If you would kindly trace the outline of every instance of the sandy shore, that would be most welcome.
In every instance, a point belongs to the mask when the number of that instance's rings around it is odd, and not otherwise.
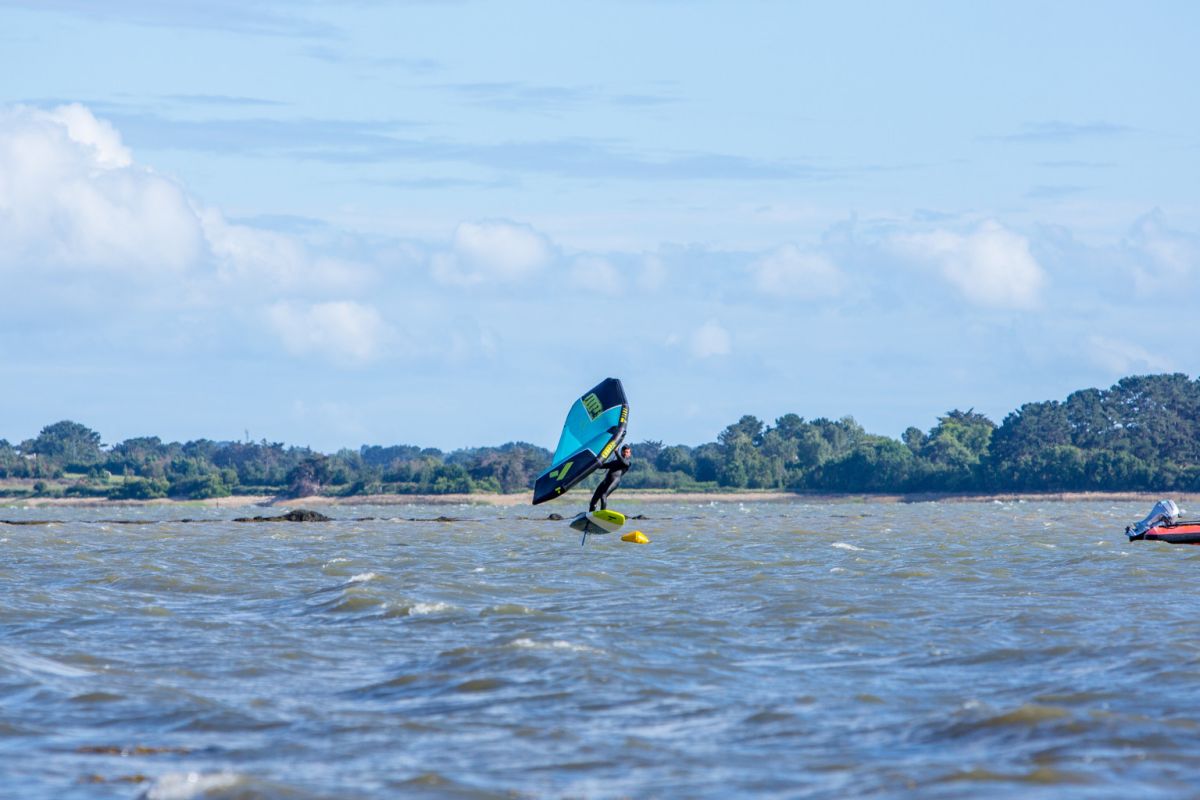
[[[1200,494],[1181,494],[1134,492],[1103,492],[963,494],[918,494],[896,495],[830,494],[826,495],[763,491],[707,492],[668,492],[648,490],[623,490],[615,500],[616,504],[639,503],[678,503],[682,504],[787,502],[818,503],[1007,502],[1136,502],[1150,505],[1166,496],[1180,503],[1200,503]],[[281,506],[285,507],[391,505],[476,505],[510,507],[529,505],[529,492],[515,494],[391,494],[344,497],[313,496],[300,498],[285,498],[262,495],[242,495],[204,500],[155,500],[137,501],[88,498],[0,498],[0,507],[107,507],[155,505],[232,508]],[[586,503],[587,494],[579,494],[578,503]]]

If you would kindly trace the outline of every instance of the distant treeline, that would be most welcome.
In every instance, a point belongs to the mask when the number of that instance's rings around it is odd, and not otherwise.
[[[808,420],[790,413],[769,424],[747,415],[721,432],[716,441],[693,447],[646,440],[632,445],[635,459],[622,487],[679,490],[759,489],[860,493],[1124,491],[1200,491],[1200,383],[1180,374],[1127,377],[1108,390],[1088,389],[1075,392],[1064,401],[1029,402],[1007,416],[999,426],[974,410],[951,410],[928,432],[910,426],[899,440],[867,433],[853,418]],[[407,445],[369,446],[327,454],[277,443],[197,440],[182,444],[142,436],[106,448],[97,432],[75,422],[63,421],[45,427],[37,437],[14,446],[0,439],[0,478],[32,480],[28,487],[9,481],[8,493],[108,496],[115,499],[206,498],[235,494],[334,495],[527,491],[552,457],[549,449],[521,442],[447,452]]]

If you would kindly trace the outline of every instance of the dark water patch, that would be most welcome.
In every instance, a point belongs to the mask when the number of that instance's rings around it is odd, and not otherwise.
[[[1062,785],[1089,785],[1097,781],[1084,774],[1047,767],[1040,766],[1024,772],[999,772],[984,768],[977,768],[958,770],[944,776],[934,779],[934,783],[995,783],[1028,784],[1051,787]]]
[[[307,613],[364,615],[376,612],[383,613],[385,601],[378,597],[367,594],[360,594],[346,593],[346,594],[322,603],[311,605],[306,609]]]
[[[352,615],[375,614],[383,614],[387,609],[387,597],[382,591],[371,585],[378,576],[374,573],[365,573],[337,586],[312,591],[307,594],[301,613],[306,614],[348,614]]]
[[[119,702],[127,699],[125,695],[103,691],[90,691],[70,697],[71,702],[90,705],[95,704]]]
[[[452,690],[462,693],[473,693],[490,692],[505,688],[511,685],[509,681],[496,678],[472,678],[454,686]]]
[[[424,772],[402,780],[389,782],[387,789],[400,792],[399,796],[421,800],[519,800],[525,796],[522,792],[481,788],[457,781],[435,772]]]
[[[75,752],[83,754],[118,756],[124,757],[158,755],[168,754],[175,755],[186,755],[193,752],[191,748],[183,747],[139,745],[128,746],[106,745],[82,745],[75,748]]]

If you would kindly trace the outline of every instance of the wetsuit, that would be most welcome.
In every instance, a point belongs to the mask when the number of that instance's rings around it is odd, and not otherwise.
[[[606,498],[618,485],[624,473],[630,469],[631,463],[619,453],[612,460],[601,465],[598,469],[607,470],[608,474],[603,479],[595,491],[590,502],[589,511],[595,511],[597,503],[601,509],[606,509]]]

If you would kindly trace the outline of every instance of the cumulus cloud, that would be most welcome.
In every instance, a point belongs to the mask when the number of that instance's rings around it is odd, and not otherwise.
[[[731,351],[731,340],[729,332],[716,322],[710,320],[693,332],[690,341],[690,350],[693,356],[700,359],[718,356],[728,355]]]
[[[97,119],[90,111],[80,104],[75,103],[62,106],[48,112],[31,109],[27,109],[33,116],[59,123],[66,128],[69,139],[92,149],[97,164],[106,168],[117,168],[131,166],[133,162],[131,150],[124,146],[119,133],[106,121]]]
[[[1027,309],[1037,306],[1046,279],[1045,272],[1031,254],[1028,240],[993,221],[988,221],[967,235],[944,230],[927,233],[901,235],[894,238],[893,244],[901,253],[914,260],[935,265],[942,276],[968,300],[978,305],[1000,308]]]
[[[195,263],[203,247],[203,235],[190,199],[175,182],[133,164],[131,154],[111,125],[94,117],[86,108],[75,103],[48,111],[19,105],[0,112],[0,268],[104,269],[117,272],[150,274],[180,271]]]
[[[362,365],[378,358],[393,334],[375,307],[346,300],[305,305],[283,302],[275,303],[267,309],[266,318],[269,326],[293,355],[301,356],[316,355],[335,362]]]
[[[84,311],[84,297],[98,311],[111,304],[114,280],[119,280],[123,306],[170,315],[184,303],[208,316],[209,325],[228,325],[217,318],[285,292],[292,297],[309,293],[323,297],[361,290],[371,278],[365,268],[350,261],[319,256],[298,236],[230,221],[219,211],[197,201],[177,182],[137,163],[116,129],[80,104],[71,104],[48,110],[21,105],[0,109],[0,273],[10,290],[19,282],[24,293],[47,309],[71,305],[72,312]],[[273,327],[291,350],[336,353],[353,361],[367,358],[382,326],[376,314],[352,303],[331,303],[309,309],[306,317],[284,306],[272,313]],[[303,318],[316,327],[305,339],[292,324]]]
[[[514,283],[532,276],[549,263],[553,250],[548,240],[529,226],[500,221],[463,222],[457,227],[451,252],[436,254],[431,261],[434,278],[444,284],[466,287],[494,283]]]
[[[808,299],[840,295],[845,282],[843,274],[828,258],[821,254],[802,250],[794,244],[787,244],[772,251],[753,262],[750,269],[754,284],[762,292],[777,296],[781,295]]]

